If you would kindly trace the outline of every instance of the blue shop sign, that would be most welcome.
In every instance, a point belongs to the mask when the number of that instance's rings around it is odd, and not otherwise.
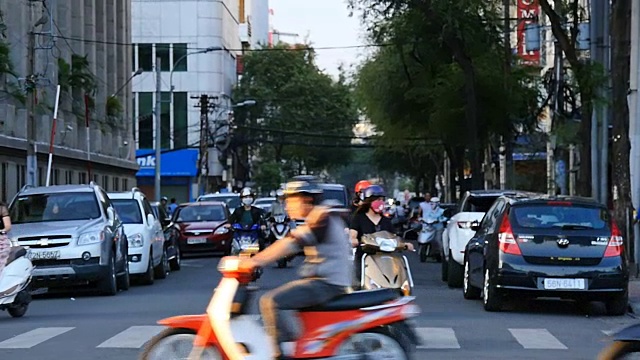
[[[161,156],[161,177],[193,177],[197,176],[198,149],[182,149],[178,150],[163,150]],[[141,149],[136,151],[136,159],[140,168],[135,177],[155,177],[155,165],[156,161],[155,150],[151,149]]]

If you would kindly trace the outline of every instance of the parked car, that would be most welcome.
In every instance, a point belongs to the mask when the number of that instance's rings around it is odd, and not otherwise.
[[[232,239],[232,232],[223,226],[228,223],[230,213],[225,203],[217,201],[198,201],[200,202],[182,204],[175,210],[172,220],[178,232],[178,243],[181,254],[196,253],[206,253],[216,252],[229,255],[231,251]]]
[[[158,218],[162,226],[165,239],[165,245],[170,267],[172,271],[177,271],[181,269],[181,255],[178,243],[179,233],[173,225],[171,218],[163,207],[161,207],[159,202],[150,202],[151,206],[155,216]]]
[[[236,208],[242,206],[242,204],[238,193],[216,193],[214,194],[208,194],[199,196],[196,201],[198,202],[203,201],[208,201],[225,202],[226,206],[230,213],[234,212]]]
[[[276,197],[263,197],[261,198],[257,198],[254,202],[253,206],[260,208],[266,213],[270,212],[271,207],[272,203],[276,201]]]
[[[519,197],[511,195],[504,195],[497,199],[485,215],[481,223],[472,226],[476,233],[465,247],[463,296],[468,299],[483,297],[484,308],[488,311],[497,311],[502,309],[504,301],[510,298],[537,297],[567,298],[582,301],[604,301],[609,315],[622,315],[627,311],[629,273],[627,259],[620,230],[612,219],[607,207],[590,199],[570,197]]]
[[[471,228],[472,223],[481,221],[486,212],[492,205],[496,199],[505,194],[516,194],[516,192],[511,190],[474,190],[470,191],[466,191],[462,197],[456,212],[450,219],[442,235],[442,246],[443,251],[442,258],[442,280],[448,283],[449,287],[461,287],[463,282],[463,276],[464,270],[463,266],[464,252],[465,247],[475,233]]]
[[[169,271],[169,261],[165,245],[165,239],[161,224],[154,214],[150,204],[146,197],[139,189],[134,187],[130,192],[108,193],[116,210],[124,225],[129,244],[129,273],[140,278],[145,285],[153,284],[156,278],[161,279],[166,278]]]
[[[88,185],[67,185],[43,187],[23,187],[10,204],[9,208],[13,225],[10,233],[13,242],[27,249],[27,256],[34,265],[32,288],[36,294],[55,289],[85,285],[95,285],[100,292],[106,295],[115,295],[119,289],[124,290],[129,289],[128,243],[123,224],[116,212],[112,203],[105,191],[92,182]]]

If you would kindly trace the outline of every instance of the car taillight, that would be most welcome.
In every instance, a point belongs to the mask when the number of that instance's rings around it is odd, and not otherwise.
[[[470,221],[459,221],[458,220],[457,225],[460,229],[470,229],[472,225],[472,222]]]
[[[500,226],[499,231],[498,238],[499,244],[499,248],[503,253],[515,255],[521,255],[520,249],[515,239],[510,222],[508,217],[508,213],[505,213]]]
[[[604,257],[613,257],[620,256],[623,251],[624,241],[621,233],[614,221],[611,224],[612,231],[611,232],[611,237],[607,245],[604,255]]]

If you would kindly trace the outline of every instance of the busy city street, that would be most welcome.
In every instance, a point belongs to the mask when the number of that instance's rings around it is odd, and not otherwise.
[[[184,259],[181,271],[171,273],[168,278],[151,287],[136,286],[113,297],[98,297],[90,295],[70,294],[40,297],[34,300],[25,318],[14,319],[0,312],[0,358],[4,360],[45,359],[83,360],[88,358],[110,360],[137,359],[146,341],[163,329],[155,321],[168,316],[203,312],[221,275],[216,269],[219,257]],[[414,324],[421,341],[418,351],[419,358],[442,359],[493,359],[497,358],[540,359],[594,359],[596,355],[607,343],[606,332],[634,322],[631,316],[611,317],[603,316],[597,304],[588,309],[581,309],[571,302],[543,301],[521,303],[501,313],[490,313],[483,310],[481,301],[464,300],[460,289],[450,289],[440,279],[440,263],[419,263],[414,253],[409,255],[416,287],[415,295],[422,312]],[[300,257],[288,269],[267,268],[257,283],[261,292],[270,289],[296,277],[295,269],[300,262]],[[251,313],[258,313],[255,305]]]

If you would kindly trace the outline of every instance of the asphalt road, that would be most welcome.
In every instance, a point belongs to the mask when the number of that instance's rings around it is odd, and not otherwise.
[[[175,315],[202,313],[220,276],[216,269],[218,258],[185,259],[182,271],[171,273],[167,280],[157,280],[153,286],[136,286],[113,297],[70,294],[36,299],[23,319],[12,319],[5,313],[0,313],[0,360],[45,359],[83,360],[88,359],[136,359],[146,341],[162,329],[154,323],[159,319]],[[440,265],[433,263],[419,263],[414,253],[409,255],[416,287],[415,294],[422,311],[416,322],[417,330],[422,340],[418,358],[431,359],[593,359],[608,342],[605,333],[636,321],[629,316],[609,317],[602,315],[602,309],[595,305],[585,310],[570,302],[544,301],[520,303],[503,313],[489,313],[484,311],[480,301],[464,300],[460,289],[450,289],[440,281]],[[258,285],[265,291],[296,277],[294,269],[279,269],[267,268]]]

